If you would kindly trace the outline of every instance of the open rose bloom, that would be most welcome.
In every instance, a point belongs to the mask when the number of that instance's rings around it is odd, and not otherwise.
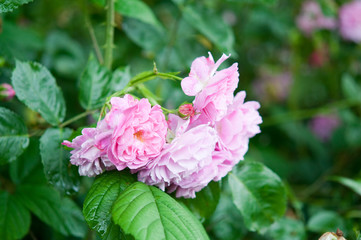
[[[134,173],[138,173],[138,180],[150,185],[154,185],[165,191],[175,192],[177,197],[194,198],[196,193],[208,185],[210,181],[218,181],[228,173],[244,156],[248,149],[249,139],[261,131],[258,125],[263,122],[258,112],[260,105],[256,101],[245,102],[246,93],[242,90],[234,97],[234,92],[238,84],[239,76],[237,63],[222,70],[217,70],[220,66],[229,56],[223,55],[216,63],[210,53],[208,58],[200,57],[193,61],[189,76],[182,80],[181,84],[184,94],[195,97],[193,104],[186,104],[179,107],[179,115],[169,114],[166,118],[159,105],[152,106],[146,98],[138,100],[128,94],[123,97],[113,97],[110,102],[112,107],[103,120],[99,121],[96,128],[87,128],[82,131],[82,135],[75,138],[72,142],[66,141],[62,144],[75,149],[71,153],[71,163],[78,166],[80,175],[95,176],[106,170],[117,169],[118,171],[128,168]]]

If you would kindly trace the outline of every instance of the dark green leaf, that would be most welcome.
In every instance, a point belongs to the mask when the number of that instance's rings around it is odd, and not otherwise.
[[[252,231],[256,231],[263,232],[276,220],[283,216],[286,209],[286,193],[285,188],[280,178],[263,164],[255,162],[244,162],[230,174],[228,179],[231,189],[234,203],[242,214],[246,226]]]
[[[71,200],[67,198],[62,199],[56,190],[47,186],[32,185],[28,184],[18,186],[16,195],[21,202],[40,219],[57,231],[67,236],[71,235],[83,238],[86,233],[86,227],[84,219],[78,206]]]
[[[31,138],[30,143],[28,147],[20,157],[15,161],[10,164],[10,175],[13,182],[17,184],[24,182],[25,178],[28,182],[30,175],[34,175],[35,169],[41,165],[40,159],[39,144],[39,140],[36,138]]]
[[[203,227],[200,223],[190,211],[181,205],[167,194],[155,187],[146,185],[140,182],[136,182],[127,188],[117,199],[113,206],[112,213],[113,221],[120,226],[125,233],[130,234],[136,239],[195,239],[199,240],[204,239],[209,239]]]
[[[35,111],[40,113],[43,118],[52,125],[57,125],[62,122],[65,116],[65,102],[61,90],[56,84],[55,80],[49,71],[43,66],[38,63],[32,62],[23,62],[17,61],[15,69],[12,76],[12,81],[17,97],[30,108]]]
[[[217,14],[206,9],[201,8],[197,6],[188,5],[183,11],[185,20],[196,29],[203,34],[219,48],[219,50],[227,54],[232,54],[235,58],[236,54],[234,50],[234,35],[231,27],[224,22],[221,16],[217,15]]]
[[[110,91],[111,83],[110,85],[111,78],[111,74],[106,67],[100,65],[92,54],[89,58],[87,65],[84,71],[81,76],[80,81],[80,92],[79,97],[80,99],[80,103],[84,109],[88,110],[98,108],[102,106],[105,102],[106,97],[109,95]]]
[[[84,202],[83,213],[88,224],[90,228],[98,232],[103,239],[113,239],[111,236],[119,235],[121,232],[119,227],[112,222],[111,217],[111,209],[115,201],[118,197],[120,193],[124,191],[129,185],[135,181],[134,175],[129,174],[124,172],[113,171],[111,172],[106,172],[101,175],[97,177],[88,193]]]
[[[348,74],[344,74],[342,77],[341,83],[344,96],[350,99],[354,100],[358,102],[361,102],[361,88],[355,81],[352,76]]]
[[[247,3],[258,3],[262,4],[273,5],[279,1],[277,0],[227,0],[231,2],[245,3],[249,4]]]
[[[128,17],[134,18],[146,23],[154,26],[158,28],[161,28],[161,24],[159,22],[156,18],[152,11],[143,1],[137,0],[118,0],[116,1],[115,2],[115,11],[116,11],[122,15]]]
[[[344,220],[336,212],[325,210],[318,212],[311,217],[308,222],[307,225],[308,230],[315,232],[321,233],[328,232],[328,231],[333,232],[337,230],[337,228],[342,229],[344,229],[345,225]]]
[[[0,13],[2,13],[12,11],[20,6],[24,4],[26,4],[33,1],[34,0],[0,0]]]
[[[54,185],[56,188],[62,192],[70,193],[78,191],[78,180],[79,176],[76,171],[76,167],[71,165],[70,164],[69,159],[70,155],[69,152],[64,149],[61,144],[63,140],[67,139],[71,134],[72,130],[67,128],[63,129],[50,128],[46,130],[46,131],[40,140],[40,149],[41,157],[44,168],[45,175],[50,183]]]
[[[206,187],[196,194],[196,198],[192,199],[187,199],[181,198],[181,202],[183,202],[190,210],[193,213],[200,219],[204,220],[209,218],[212,215],[216,208],[220,197],[220,191],[221,191],[220,187],[219,182],[217,182],[211,181],[213,182],[209,183],[207,187]]]
[[[31,220],[29,211],[18,201],[19,200],[8,193],[9,192],[0,191],[0,240],[9,240],[20,239],[25,236],[29,229]]]
[[[272,239],[283,240],[290,240],[288,239],[297,240],[305,240],[306,238],[306,233],[304,225],[302,221],[294,219],[288,218],[283,218],[273,224],[267,232],[272,238]]]
[[[28,134],[27,133],[27,129],[22,119],[18,115],[11,111],[5,108],[0,107],[0,164],[8,163],[16,159],[24,150],[28,146],[29,142]]]
[[[338,182],[348,187],[358,194],[361,195],[361,179],[355,180],[349,178],[343,177],[332,177],[331,180]]]

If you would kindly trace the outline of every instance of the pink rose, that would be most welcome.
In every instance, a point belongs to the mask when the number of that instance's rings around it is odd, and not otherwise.
[[[194,121],[201,115],[204,115],[202,121],[205,121],[213,123],[223,117],[227,110],[227,106],[233,102],[233,93],[237,86],[238,82],[238,76],[239,76],[237,63],[235,63],[230,67],[217,72],[217,67],[230,56],[223,54],[221,58],[215,63],[210,52],[208,58],[202,57],[197,58],[193,61],[189,77],[184,78],[181,83],[182,88],[186,95],[195,96],[195,99],[193,103],[196,113],[201,113],[196,115]]]
[[[155,185],[163,190],[167,187],[169,191],[177,191],[176,193],[177,197],[195,197],[195,192],[200,190],[208,184],[214,177],[203,170],[206,166],[211,164],[212,160],[212,155],[217,139],[216,133],[214,129],[207,125],[200,125],[178,135],[175,133],[175,137],[171,143],[165,145],[160,155],[141,170],[138,172],[138,180],[150,185]]]
[[[350,40],[356,42],[356,43],[361,42],[361,1],[358,0],[344,4],[340,9],[339,12],[340,32],[343,38],[347,40]]]
[[[318,3],[314,1],[305,1],[302,6],[302,10],[296,21],[297,23],[298,28],[307,35],[311,35],[315,30],[320,29],[335,29],[337,24],[335,19],[330,17],[327,17],[323,14],[321,9]]]
[[[9,101],[15,96],[15,92],[13,88],[10,84],[4,83],[2,84],[0,84],[0,100]]]
[[[260,133],[260,129],[258,125],[262,123],[262,119],[259,114],[258,110],[260,106],[258,102],[253,101],[245,102],[244,101],[246,95],[244,91],[240,91],[235,97],[233,104],[229,106],[226,116],[215,124],[215,128],[217,131],[219,138],[216,149],[218,151],[224,151],[229,152],[229,155],[222,153],[215,153],[217,159],[222,156],[225,158],[223,164],[230,165],[231,168],[241,160],[243,160],[245,154],[248,150],[249,139],[259,133]]]
[[[310,121],[309,126],[314,135],[319,139],[324,142],[325,142],[329,141],[335,129],[336,129],[340,126],[341,122],[340,118],[335,114],[331,114],[327,115],[320,115],[316,116]]]
[[[110,170],[115,168],[113,164],[109,160],[106,154],[106,151],[107,150],[96,144],[96,138],[99,137],[99,133],[101,135],[103,131],[96,128],[84,128],[81,135],[75,138],[72,142],[65,141],[61,144],[71,148],[75,148],[71,152],[70,162],[74,165],[79,166],[79,174],[85,176],[93,177],[102,173],[105,169]],[[100,125],[101,125],[105,122],[101,122]]]
[[[107,152],[110,161],[115,165],[118,170],[121,170],[127,167],[131,169],[135,170],[146,165],[150,159],[157,157],[160,153],[164,144],[167,131],[167,124],[160,106],[158,105],[152,107],[147,99],[143,99],[139,100],[135,99],[130,95],[126,95],[122,98],[114,97],[111,100],[112,107],[109,113],[106,115],[105,120],[113,131],[111,138],[111,142]]]

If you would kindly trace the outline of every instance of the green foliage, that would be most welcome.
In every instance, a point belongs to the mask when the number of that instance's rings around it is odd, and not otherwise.
[[[109,94],[112,86],[111,84],[112,76],[110,72],[108,71],[106,67],[100,65],[92,54],[89,59],[86,67],[84,71],[81,76],[79,84],[80,88],[80,92],[79,97],[80,103],[84,109],[88,110],[95,109],[101,107],[104,103],[106,98]]]
[[[221,191],[219,182],[211,182],[209,185],[196,194],[196,198],[194,199],[187,199],[181,198],[180,201],[184,203],[192,213],[196,215],[199,219],[203,220],[208,219],[211,217],[215,210],[218,204],[220,197]]]
[[[47,186],[24,184],[25,185],[20,185],[16,191],[16,196],[22,204],[44,222],[49,225],[57,231],[67,236],[71,235],[79,237],[84,237],[86,233],[86,229],[85,222],[80,209],[73,201],[68,198],[61,198],[58,192],[54,189]]]
[[[355,101],[357,101],[361,103],[361,88],[351,76],[347,74],[344,74],[342,77],[342,88],[344,96]]]
[[[84,216],[90,228],[96,231],[100,235],[102,239],[119,239],[121,234],[123,234],[120,229],[119,226],[114,224],[111,218],[111,210],[114,203],[118,197],[129,185],[135,181],[134,176],[127,173],[114,171],[112,172],[107,172],[97,177],[88,193],[84,202],[83,211]]]
[[[270,226],[273,222],[281,217],[285,213],[286,207],[286,192],[282,182],[278,176],[262,164],[255,162],[247,162],[240,164],[240,167],[235,169],[228,177],[228,182],[232,191],[233,201],[243,216],[245,224],[250,230],[264,232],[268,226]]]
[[[335,212],[333,211],[323,210],[314,214],[309,220],[307,224],[307,228],[311,231],[321,233],[330,231],[331,232],[338,228],[340,229],[344,229],[345,228],[345,224],[341,216]]]
[[[28,146],[29,142],[28,134],[27,133],[27,129],[22,119],[18,115],[11,111],[5,108],[0,107],[0,164],[8,163],[16,159],[24,150]]]
[[[40,140],[40,149],[41,159],[44,167],[44,171],[45,175],[49,182],[60,191],[68,194],[78,191],[79,177],[76,170],[75,166],[70,165],[69,161],[70,153],[64,149],[61,144],[63,140],[71,136],[72,130],[67,128],[63,129],[53,128],[48,128]]]
[[[0,3],[0,13],[4,13],[7,12],[12,11],[20,6],[24,4],[26,4],[33,1],[34,0],[1,0]]]
[[[30,214],[28,210],[24,206],[19,203],[18,199],[14,197],[8,193],[0,190],[0,238],[4,240],[11,240],[20,239],[24,237],[28,231],[30,226]]]
[[[285,217],[283,218],[273,224],[272,225],[267,232],[272,238],[272,239],[283,240],[293,239],[294,240],[305,240],[306,238],[306,232],[305,227],[302,222],[302,221],[290,218]]]
[[[356,193],[360,195],[361,195],[361,180],[359,179],[355,179],[355,180],[348,178],[344,177],[340,177],[334,176],[336,177],[332,177],[331,180],[338,182],[354,191]]]
[[[128,187],[117,199],[113,206],[112,213],[113,221],[121,227],[125,233],[133,235],[137,239],[208,239],[207,235],[203,227],[191,212],[183,207],[167,194],[152,186],[148,186],[140,182],[136,182]]]
[[[61,90],[56,84],[55,80],[49,71],[43,66],[38,63],[32,62],[23,62],[17,61],[15,69],[12,76],[12,81],[17,97],[31,109],[41,114],[42,117],[52,125],[57,125],[64,120],[66,108],[65,107],[65,102]]]
[[[234,49],[234,36],[231,28],[224,22],[222,18],[213,12],[209,11],[210,10],[200,8],[199,6],[195,6],[189,5],[183,10],[185,20],[191,25],[211,40],[221,51],[235,56],[237,55]]]

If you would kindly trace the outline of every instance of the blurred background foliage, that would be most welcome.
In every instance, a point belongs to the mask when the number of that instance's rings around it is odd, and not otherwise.
[[[337,29],[317,29],[306,35],[297,25],[297,18],[302,10],[303,1],[299,0],[172,0],[116,0],[116,22],[113,70],[119,69],[118,73],[122,79],[153,69],[153,61],[160,72],[179,72],[182,77],[187,76],[192,61],[198,56],[207,56],[209,50],[217,60],[222,53],[231,54],[231,58],[222,67],[238,61],[240,76],[238,90],[247,90],[247,100],[255,100],[261,103],[260,111],[264,121],[261,127],[262,133],[252,139],[245,161],[261,161],[281,177],[288,189],[288,206],[286,215],[261,234],[248,231],[240,214],[234,208],[226,182],[222,185],[223,191],[216,209],[209,219],[203,219],[205,228],[212,239],[317,239],[325,231],[335,231],[338,227],[344,232],[347,239],[360,239],[359,232],[361,225],[361,120],[361,45],[343,39]],[[0,15],[0,83],[9,83],[16,60],[40,62],[50,70],[63,91],[67,105],[66,120],[84,111],[78,101],[79,80],[91,53],[102,63],[102,47],[105,41],[105,21],[104,0],[35,0],[30,3]],[[2,189],[11,180],[15,185],[30,176],[32,181],[45,181],[38,154],[25,152],[20,160],[25,162],[27,174],[19,172],[22,167],[18,162],[0,167]],[[158,79],[145,85],[160,98],[162,105],[170,109],[192,99],[184,96],[179,83]],[[38,217],[32,216],[30,232],[24,239],[71,239],[76,237],[92,239],[96,236],[80,228],[73,237],[66,237],[68,233],[50,224],[46,225]],[[45,129],[49,126],[39,115],[14,100],[0,104],[22,115],[31,134]],[[83,176],[80,180],[78,192],[69,195],[80,207],[93,180]],[[326,16],[338,18],[338,9],[345,1],[318,0],[323,12]],[[94,123],[96,118],[88,117],[70,125],[73,129]],[[38,138],[33,137],[30,144],[40,145]]]

